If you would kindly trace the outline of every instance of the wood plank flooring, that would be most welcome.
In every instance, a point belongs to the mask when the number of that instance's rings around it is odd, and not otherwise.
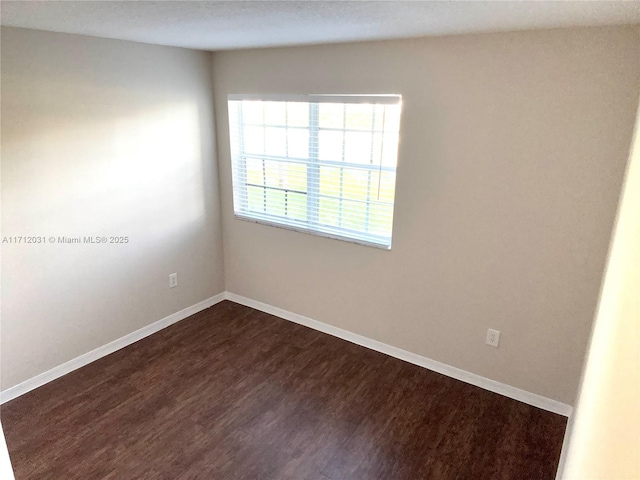
[[[567,419],[255,310],[226,301],[3,405],[0,412],[17,480],[36,479],[126,479],[301,480],[476,480],[483,479],[554,480]]]

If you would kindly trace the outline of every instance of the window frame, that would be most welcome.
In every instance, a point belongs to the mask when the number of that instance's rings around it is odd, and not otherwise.
[[[313,145],[319,145],[319,130],[330,130],[319,126],[319,103],[345,104],[360,103],[379,105],[397,105],[402,109],[402,96],[397,94],[375,94],[371,95],[349,94],[228,94],[227,99],[228,106],[233,102],[251,101],[274,102],[301,102],[309,105],[309,119],[308,126],[298,127],[281,126],[281,128],[299,128],[309,133],[309,146],[307,158],[274,155],[247,153],[243,145],[244,134],[243,129],[251,125],[243,123],[243,108],[238,108],[237,125],[229,128],[230,135],[234,128],[238,135],[238,153],[234,152],[233,141],[230,142],[232,174],[232,193],[235,218],[241,220],[377,248],[385,250],[391,250],[396,197],[394,184],[394,197],[392,202],[379,202],[380,205],[391,206],[391,225],[388,236],[359,231],[340,226],[332,226],[321,223],[319,201],[323,197],[344,201],[363,203],[367,205],[367,224],[370,206],[379,203],[371,200],[369,192],[367,200],[346,199],[342,193],[339,197],[320,194],[320,167],[356,169],[372,173],[390,172],[397,176],[397,163],[400,140],[400,121],[398,121],[398,140],[395,146],[395,165],[382,165],[382,157],[379,164],[350,162],[346,160],[343,146],[342,161],[319,159],[319,149],[314,149]],[[306,165],[306,192],[299,192],[274,186],[249,184],[247,177],[247,163],[249,159]],[[306,194],[306,221],[273,213],[250,211],[248,190],[251,186],[266,189]],[[342,128],[335,128],[344,134],[350,132],[380,133],[384,137],[386,130],[366,130],[348,129],[344,124]],[[243,189],[240,195],[235,194]],[[267,125],[271,128],[279,126]],[[315,181],[308,180],[315,177]],[[268,126],[264,124],[256,126]]]

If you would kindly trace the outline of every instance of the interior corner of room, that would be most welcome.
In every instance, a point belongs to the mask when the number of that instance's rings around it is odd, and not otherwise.
[[[596,399],[604,385],[630,402],[616,402],[638,426],[640,414],[620,384],[638,381],[637,346],[626,344],[638,338],[638,297],[624,290],[638,287],[638,271],[625,270],[637,256],[637,227],[638,157],[630,157],[640,91],[640,26],[624,25],[490,33],[348,43],[207,51],[1,26],[2,249],[1,400],[7,402],[225,300],[279,317],[571,419],[565,452],[558,478],[581,479],[587,465],[603,479],[612,472],[597,462],[588,428],[606,428]],[[399,94],[402,98],[390,250],[370,246],[239,219],[234,210],[233,148],[229,122],[229,94],[307,95],[312,93]],[[628,438],[608,455],[638,455],[637,446]],[[597,363],[626,376],[598,380]],[[497,330],[498,349],[486,344],[487,329]],[[599,427],[590,426],[587,417],[600,419]]]

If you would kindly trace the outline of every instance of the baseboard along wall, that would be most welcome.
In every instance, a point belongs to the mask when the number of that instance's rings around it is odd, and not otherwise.
[[[49,370],[21,383],[0,392],[0,404],[5,403],[43,385],[99,359],[117,351],[203,310],[225,300],[225,292],[218,294],[168,316],[162,319],[115,340]]]
[[[313,319],[232,293],[226,291],[226,299],[259,310],[308,327],[408,362],[478,387],[548,411],[569,417],[573,408],[569,405],[493,380],[481,376],[428,358],[351,332]]]
[[[196,313],[212,306],[226,299],[342,339],[428,369],[447,376],[524,403],[558,414],[569,417],[573,410],[572,406],[490,379],[363,336],[268,304],[229,292],[223,292],[173,314],[94,350],[80,356],[4,391],[0,392],[0,404],[11,400],[94,361],[140,340]]]

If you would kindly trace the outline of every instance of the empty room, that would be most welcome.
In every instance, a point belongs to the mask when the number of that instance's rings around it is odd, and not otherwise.
[[[1,206],[0,479],[406,480],[640,480],[640,140],[637,133],[640,86],[640,1],[5,1],[0,2]]]

